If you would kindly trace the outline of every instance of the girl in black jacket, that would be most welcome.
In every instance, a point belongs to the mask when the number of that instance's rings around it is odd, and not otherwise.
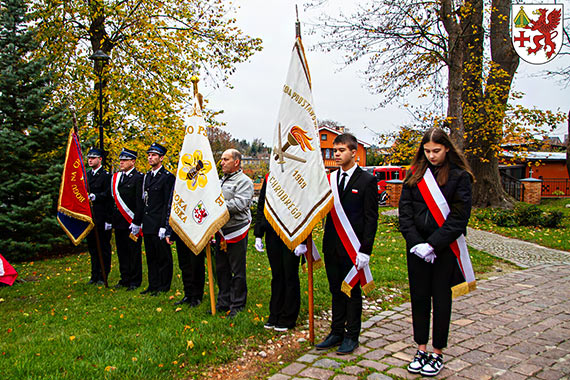
[[[436,376],[443,367],[442,349],[446,348],[451,314],[452,293],[451,287],[462,281],[462,276],[455,256],[449,245],[466,231],[471,209],[471,186],[473,176],[462,152],[455,147],[446,132],[439,128],[431,128],[424,135],[412,164],[412,168],[404,183],[399,205],[399,216],[400,230],[406,241],[408,272],[411,298],[414,340],[418,345],[417,353],[408,367],[410,373],[420,373],[425,376]],[[437,224],[417,186],[429,167],[450,208],[450,212],[441,228]],[[432,340],[434,351],[431,355],[427,352],[431,306],[433,301],[433,335]]]

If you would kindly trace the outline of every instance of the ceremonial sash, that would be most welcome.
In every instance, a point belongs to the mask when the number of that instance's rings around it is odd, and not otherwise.
[[[119,174],[126,175],[124,172],[118,172],[113,174],[112,183],[112,192],[117,208],[121,214],[130,225],[134,218],[134,213],[127,205],[121,197],[118,189],[119,183],[119,178],[120,178]],[[141,229],[137,236],[142,236],[142,229]]]
[[[359,281],[364,292],[367,293],[374,288],[374,283],[370,269],[368,265],[363,270],[357,270],[356,265],[356,257],[361,245],[343,209],[338,191],[337,180],[339,170],[332,172],[330,178],[331,187],[333,195],[333,205],[331,212],[333,223],[344,247],[354,265],[345,278],[342,283],[341,290],[350,297],[352,289]]]
[[[247,236],[251,223],[250,221],[248,224],[241,228],[225,235],[223,233],[221,229],[218,232],[220,239],[220,247],[223,251],[227,251],[227,243],[236,243],[240,241]]]
[[[418,188],[437,224],[441,227],[445,221],[450,212],[450,208],[433,175],[428,167],[423,177],[418,183]],[[465,281],[452,287],[452,297],[454,298],[468,293],[476,288],[476,282],[464,234],[449,245],[457,259],[458,264]]]

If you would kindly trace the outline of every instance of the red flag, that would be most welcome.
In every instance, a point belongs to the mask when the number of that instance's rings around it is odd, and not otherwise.
[[[0,283],[4,283],[10,286],[14,283],[18,275],[15,269],[8,263],[4,257],[0,254]]]
[[[86,180],[86,174],[81,151],[79,140],[76,134],[72,128],[69,135],[66,153],[66,156],[59,197],[57,218],[60,224],[75,245],[78,245],[94,226],[92,216],[88,195]]]

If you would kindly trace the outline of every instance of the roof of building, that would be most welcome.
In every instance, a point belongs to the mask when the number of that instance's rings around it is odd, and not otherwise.
[[[342,134],[343,132],[336,130],[327,126],[320,126],[319,128],[319,132],[323,130],[326,130],[338,135]],[[368,148],[372,145],[357,138],[357,142],[362,145],[366,148]]]
[[[520,158],[525,158],[525,159],[534,161],[534,160],[557,161],[566,161],[566,152],[523,152],[517,153],[509,151],[503,151],[501,154],[506,157],[514,157],[516,153]]]

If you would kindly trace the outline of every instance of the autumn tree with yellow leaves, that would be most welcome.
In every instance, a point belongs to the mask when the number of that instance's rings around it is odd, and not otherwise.
[[[111,57],[102,74],[105,145],[114,160],[123,145],[143,153],[151,142],[157,141],[168,147],[171,165],[175,165],[183,137],[185,112],[191,102],[192,92],[191,75],[199,73],[202,79],[215,86],[225,85],[238,64],[245,61],[253,54],[261,49],[261,40],[243,34],[232,15],[235,7],[230,1],[214,0],[113,0],[109,1],[97,0],[39,0],[30,3],[31,17],[35,24],[36,36],[43,48],[36,53],[46,56],[47,68],[55,73],[56,88],[53,102],[76,108],[79,120],[81,137],[94,145],[97,141],[96,119],[97,99],[97,79],[90,56],[99,49]]]
[[[507,207],[512,201],[502,188],[498,167],[498,155],[503,137],[520,133],[525,120],[533,120],[535,125],[543,130],[553,127],[566,117],[561,113],[553,113],[536,110],[521,110],[510,106],[509,99],[520,94],[511,94],[511,85],[520,60],[512,48],[509,32],[510,0],[469,0],[461,1],[447,0],[429,1],[403,0],[379,0],[365,2],[351,15],[342,14],[334,16],[322,12],[313,30],[323,36],[316,47],[323,50],[338,50],[346,52],[344,64],[349,65],[361,59],[368,61],[364,73],[367,88],[380,96],[379,107],[399,99],[424,98],[433,99],[430,120],[445,120],[450,129],[452,139],[458,147],[463,148],[472,166],[476,181],[473,188],[473,203],[478,206]],[[307,4],[308,8],[318,8],[329,1],[315,0]],[[418,120],[426,120],[426,114],[418,115]],[[446,102],[446,107],[440,106],[441,101]]]

